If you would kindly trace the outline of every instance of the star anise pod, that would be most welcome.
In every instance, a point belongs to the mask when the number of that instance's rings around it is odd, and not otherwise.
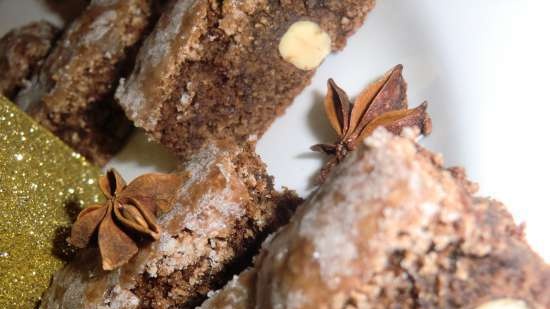
[[[321,152],[332,156],[322,169],[319,176],[319,181],[323,183],[332,168],[344,159],[349,152],[354,150],[361,141],[371,134],[378,127],[384,127],[392,133],[399,134],[404,127],[418,127],[423,135],[428,135],[431,131],[431,120],[426,111],[427,107],[426,101],[414,109],[408,109],[406,94],[406,83],[402,75],[402,65],[397,65],[380,79],[374,82],[361,92],[352,105],[347,95],[333,80],[329,78],[327,94],[325,100],[325,110],[331,125],[339,136],[334,144],[319,144],[312,146],[312,150]]]
[[[109,170],[106,175],[99,178],[99,186],[106,199],[105,204],[92,204],[81,211],[72,227],[69,242],[76,247],[83,248],[88,246],[96,234],[102,261],[103,270],[112,270],[128,262],[138,251],[138,241],[143,238],[147,239],[158,240],[161,232],[156,220],[157,213],[167,211],[171,206],[177,190],[181,184],[180,176],[173,174],[163,174],[153,173],[140,176],[127,185],[119,173],[114,170]]]

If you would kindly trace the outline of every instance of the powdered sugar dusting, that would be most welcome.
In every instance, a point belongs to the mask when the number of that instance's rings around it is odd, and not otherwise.
[[[188,176],[178,191],[176,203],[171,211],[159,218],[159,223],[162,229],[161,238],[154,248],[154,253],[147,263],[146,268],[147,273],[153,277],[169,274],[174,271],[196,264],[198,259],[207,257],[212,266],[223,264],[223,257],[218,256],[219,249],[216,244],[216,239],[222,239],[229,236],[232,227],[246,212],[245,206],[247,198],[243,198],[243,194],[248,194],[244,185],[236,173],[235,167],[231,161],[231,154],[212,143],[199,151],[190,162],[188,162],[182,172]]]
[[[197,212],[188,213],[183,220],[183,226],[199,235],[206,236],[218,235],[235,223],[234,220],[242,217],[245,213],[241,203],[233,200],[234,195],[231,186],[227,185],[221,192],[210,190],[201,198],[197,206]]]
[[[139,298],[135,294],[128,290],[124,289],[117,285],[112,289],[111,294],[109,298],[110,300],[108,304],[106,304],[105,308],[112,309],[133,309],[138,307],[140,302]]]
[[[433,242],[433,235],[427,231],[427,227],[440,216],[443,203],[455,198],[455,194],[442,188],[441,179],[434,178],[432,163],[420,155],[414,143],[405,138],[395,136],[383,129],[378,129],[366,142],[335,169],[327,181],[300,209],[289,226],[282,229],[264,248],[265,257],[261,259],[257,285],[258,299],[270,301],[269,305],[275,308],[303,307],[303,304],[318,304],[330,299],[336,309],[345,306],[346,297],[338,297],[339,289],[346,289],[349,283],[374,273],[382,272],[387,268],[388,254],[405,249],[422,256]],[[440,240],[443,245],[455,240],[450,234]],[[298,282],[304,277],[311,278],[306,285]],[[409,248],[412,239],[415,244],[414,249]],[[447,172],[444,179],[453,179]],[[315,281],[319,275],[321,280]]]
[[[191,235],[171,235],[168,233],[163,233],[160,240],[153,257],[148,260],[145,267],[145,270],[149,276],[154,277],[161,275],[168,275],[176,270],[183,269],[196,263],[197,256],[206,256],[211,249],[206,238],[195,237]]]
[[[235,167],[225,155],[212,145],[205,147],[205,151],[194,160],[189,163],[186,170],[191,173],[191,177],[185,182],[180,190],[180,199],[186,200],[186,195],[193,191],[192,186],[204,186],[204,182],[213,182],[224,185],[220,186],[207,185],[208,189],[202,194],[196,203],[186,214],[182,222],[181,228],[191,230],[197,235],[213,237],[214,236],[221,236],[224,230],[245,214],[243,206],[243,202],[240,195],[246,190],[243,184],[236,174]]]
[[[392,143],[388,132],[380,130],[374,133],[372,137],[367,140],[367,145],[371,148],[367,157],[364,152],[355,152],[346,160],[335,174],[324,187],[333,192],[342,192],[342,194],[324,194],[323,190],[317,194],[321,197],[310,202],[315,205],[304,215],[299,234],[309,239],[314,243],[316,257],[320,264],[321,274],[328,285],[334,287],[338,285],[340,277],[352,275],[355,270],[352,265],[357,257],[357,243],[351,240],[359,238],[360,221],[369,216],[375,208],[365,206],[366,201],[375,201],[386,197],[399,186],[406,185],[406,189],[414,192],[421,189],[420,176],[416,175],[417,171],[403,158],[414,154],[416,151],[412,143]],[[345,173],[346,177],[337,177],[341,173]]]
[[[180,33],[183,22],[184,16],[186,13],[195,2],[195,0],[179,0],[175,5],[168,18],[169,21],[163,29],[156,29],[147,41],[144,51],[143,57],[144,60],[149,62],[149,65],[153,67],[157,66],[164,57],[172,52],[171,48],[171,44],[175,37]]]
[[[208,300],[206,300],[200,308],[232,309],[252,309],[249,305],[249,299],[253,297],[251,287],[254,281],[256,273],[253,269],[246,270],[238,276],[234,276],[231,281],[227,283],[224,289],[215,292],[211,291],[208,294]]]
[[[192,158],[186,165],[184,171],[189,173],[190,177],[184,182],[181,188],[178,193],[181,197],[187,193],[190,187],[198,182],[204,181],[206,176],[209,174],[211,165],[216,163],[217,159],[223,156],[223,150],[219,148],[216,144],[211,143],[206,145],[203,149],[195,154]]]
[[[90,26],[90,31],[86,33],[86,34],[83,38],[83,44],[93,44],[98,41],[99,41],[107,34],[112,30],[113,24],[117,18],[117,14],[116,11],[108,10],[103,13],[96,18]]]
[[[304,294],[299,291],[290,291],[287,296],[286,304],[286,308],[291,309],[298,309],[303,308],[308,305],[309,300]]]
[[[165,12],[154,31],[146,40],[139,52],[137,63],[134,70],[126,82],[118,87],[116,93],[116,98],[123,107],[128,115],[137,125],[149,130],[153,130],[160,118],[160,112],[161,104],[158,102],[151,102],[144,90],[147,86],[147,82],[154,78],[155,72],[159,66],[163,68],[163,73],[168,73],[175,69],[174,65],[169,63],[176,59],[170,59],[170,55],[174,53],[173,49],[175,41],[185,41],[184,32],[182,28],[188,11],[192,10],[196,0],[179,0],[170,11]],[[185,57],[185,53],[179,51],[177,57]],[[142,114],[147,110],[147,115]],[[163,65],[165,59],[167,64]]]

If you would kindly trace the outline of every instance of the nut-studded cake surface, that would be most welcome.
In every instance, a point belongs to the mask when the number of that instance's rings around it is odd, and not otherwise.
[[[237,142],[246,141],[250,135],[260,136],[293,99],[309,82],[314,70],[329,52],[343,48],[347,38],[359,27],[374,4],[374,0],[345,0],[315,1],[229,0],[225,1],[203,0],[177,0],[161,17],[154,30],[140,50],[134,72],[118,87],[116,97],[128,116],[137,126],[142,127],[153,137],[183,157],[207,141],[232,136]]]
[[[130,124],[119,106],[113,101],[112,93],[117,84],[121,70],[127,63],[130,49],[141,39],[149,22],[150,14],[150,0],[93,0],[83,13],[69,26],[45,60],[40,70],[32,76],[29,85],[18,94],[16,102],[40,123],[93,162],[103,165],[124,143],[124,138],[129,134]]]
[[[353,308],[494,308],[537,309],[550,308],[550,267],[526,245],[522,232],[502,205],[495,200],[473,196],[477,186],[467,181],[461,169],[444,169],[441,164],[441,158],[426,151],[407,138],[394,136],[380,128],[354,153],[335,169],[325,184],[298,211],[289,224],[264,243],[262,251],[256,258],[255,266],[232,281],[203,304],[202,309],[238,308],[243,309],[264,308],[324,308],[328,309]]]
[[[108,272],[102,270],[97,249],[90,249],[82,252],[75,261],[56,273],[51,286],[44,296],[42,303],[42,308],[167,308],[177,306],[181,308],[191,308],[202,300],[210,290],[218,287],[244,267],[267,234],[286,222],[300,200],[291,193],[279,193],[273,190],[271,178],[265,174],[264,166],[258,158],[250,152],[228,144],[211,144],[198,151],[193,157],[178,173],[182,173],[184,181],[176,193],[176,201],[171,210],[160,217],[158,223],[161,228],[160,240],[146,246],[127,264],[116,270]]]

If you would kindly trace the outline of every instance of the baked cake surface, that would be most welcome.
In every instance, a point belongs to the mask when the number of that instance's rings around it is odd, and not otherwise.
[[[32,72],[39,68],[43,60],[50,49],[57,34],[58,30],[55,26],[45,21],[41,21],[28,24],[19,28],[14,29],[3,36],[0,40],[0,94],[12,99],[17,92],[25,83]]]
[[[288,41],[294,42],[310,33],[319,39],[314,44],[327,44],[327,52],[343,49],[347,38],[363,23],[368,11],[375,5],[373,0],[283,1],[265,0],[177,0],[161,17],[154,30],[140,50],[133,73],[118,87],[116,97],[128,116],[137,126],[142,127],[153,137],[184,158],[207,141],[232,136],[238,143],[259,137],[302,89],[309,83],[314,71],[310,69],[301,69],[282,57],[279,50],[282,38],[296,22],[302,22]],[[291,47],[284,49],[286,54],[293,51]]]
[[[43,66],[32,78],[29,85],[18,94],[16,102],[40,123],[57,135],[69,145],[92,161],[102,165],[123,145],[124,138],[129,134],[130,123],[124,116],[123,112],[112,99],[112,92],[117,83],[121,69],[128,60],[129,49],[139,41],[148,24],[150,15],[150,0],[93,0],[87,8],[66,30],[44,62]]]
[[[550,308],[550,268],[526,243],[522,233],[502,204],[492,199],[475,197],[476,186],[467,181],[460,169],[443,169],[440,157],[427,152],[407,138],[394,136],[380,128],[362,146],[333,171],[328,180],[298,211],[289,224],[264,243],[262,251],[256,258],[255,266],[236,278],[202,305],[201,309],[237,308],[241,309],[300,308],[350,309],[355,308],[464,308],[493,309],[497,308],[534,309]]]
[[[300,200],[289,192],[279,193],[274,190],[271,177],[266,175],[264,164],[251,152],[229,144],[213,144],[197,151],[196,155],[179,171],[185,178],[176,195],[176,201],[172,209],[157,220],[162,232],[160,240],[143,247],[129,264],[110,272],[102,271],[97,249],[88,249],[82,252],[75,261],[56,273],[51,286],[43,297],[42,308],[192,308],[206,297],[207,292],[224,284],[233,274],[237,273],[247,265],[266,235],[285,223]]]

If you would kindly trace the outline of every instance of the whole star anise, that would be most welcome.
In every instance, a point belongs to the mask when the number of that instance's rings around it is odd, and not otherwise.
[[[89,246],[93,236],[97,234],[97,240],[102,260],[102,266],[104,270],[112,270],[128,262],[138,251],[138,240],[145,238],[158,240],[160,236],[160,228],[156,221],[156,213],[168,210],[171,206],[175,194],[181,183],[180,175],[172,174],[161,174],[153,173],[140,176],[127,185],[119,173],[114,170],[109,170],[106,175],[99,178],[99,186],[107,201],[103,204],[92,204],[81,211],[72,227],[69,242],[76,247],[83,248]]]
[[[431,132],[431,120],[426,111],[427,107],[426,101],[414,109],[408,109],[406,94],[406,83],[402,75],[402,65],[397,65],[381,78],[370,85],[360,93],[352,105],[347,95],[333,80],[329,78],[327,94],[325,98],[325,110],[331,125],[339,136],[334,144],[318,144],[311,147],[312,150],[325,153],[332,156],[322,169],[319,176],[319,181],[323,183],[332,168],[344,159],[349,152],[354,150],[361,141],[371,134],[376,128],[381,126],[398,135],[404,127],[418,127],[425,136]]]

